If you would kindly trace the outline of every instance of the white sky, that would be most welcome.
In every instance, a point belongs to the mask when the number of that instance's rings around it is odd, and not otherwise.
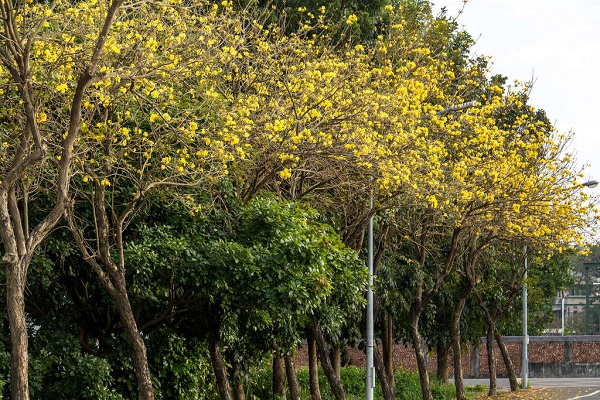
[[[530,100],[531,106],[544,109],[560,132],[575,131],[575,139],[570,150],[575,154],[580,166],[588,162],[591,166],[584,171],[584,180],[593,179],[600,181],[600,0],[469,0],[457,21],[478,41],[473,50],[478,54],[492,56],[492,74],[499,73],[509,78],[508,82],[516,80],[527,81],[534,77],[535,81]],[[434,14],[444,5],[448,10],[448,15],[455,16],[463,5],[463,0],[435,0]]]

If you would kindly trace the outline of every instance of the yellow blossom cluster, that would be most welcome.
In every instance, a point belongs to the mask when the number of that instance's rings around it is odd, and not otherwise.
[[[483,230],[505,229],[511,234],[537,237],[557,235],[559,218],[562,240],[577,231],[566,227],[581,224],[583,210],[570,160],[562,155],[565,140],[524,103],[525,88],[517,88],[507,95],[500,86],[487,84],[484,71],[476,64],[457,65],[441,43],[430,43],[402,17],[401,10],[385,8],[390,26],[370,44],[343,41],[333,46],[322,18],[307,15],[298,31],[288,34],[280,24],[266,25],[251,8],[238,10],[229,2],[165,0],[124,6],[106,39],[105,47],[93,81],[84,96],[80,137],[75,144],[81,180],[111,188],[121,185],[139,189],[154,183],[192,184],[229,175],[238,182],[246,199],[265,189],[273,189],[289,197],[300,197],[319,187],[331,188],[330,193],[363,193],[373,185],[380,199],[389,199],[402,193],[460,224],[467,215]],[[73,2],[58,0],[51,5],[26,3],[27,13],[41,24],[31,48],[31,82],[40,97],[35,119],[46,132],[66,132],[70,100],[77,86],[77,74],[84,69],[108,5],[97,1]],[[8,127],[23,124],[17,93],[7,69],[0,69],[0,91],[14,103],[4,111],[6,122],[1,134],[0,163],[8,162],[7,155],[18,143]],[[444,112],[446,108],[476,99],[476,106],[454,112]],[[60,148],[61,135],[50,135],[55,150]],[[437,20],[432,29],[448,29],[445,21]],[[347,17],[348,30],[358,21],[355,15]]]

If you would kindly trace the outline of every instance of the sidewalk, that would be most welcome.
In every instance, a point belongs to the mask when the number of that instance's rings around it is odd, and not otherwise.
[[[600,399],[600,393],[596,390],[572,388],[565,388],[549,387],[547,388],[534,388],[525,390],[521,390],[517,392],[511,392],[499,391],[499,395],[494,397],[487,396],[487,391],[483,393],[479,392],[473,396],[473,400],[486,400],[490,399],[499,400],[572,400],[580,399],[585,400],[596,400]]]
[[[600,379],[594,378],[544,378],[534,378],[530,379],[530,383],[531,389],[523,390],[516,392],[510,392],[510,387],[508,379],[502,378],[497,381],[499,395],[493,399],[511,400],[515,399],[526,400],[573,400],[577,399],[592,400],[600,400]],[[485,391],[479,392],[471,392],[474,399],[478,400],[491,399],[487,395],[487,388],[489,385],[489,380],[485,379],[465,379],[465,387],[472,387],[478,385],[482,385],[486,387]]]

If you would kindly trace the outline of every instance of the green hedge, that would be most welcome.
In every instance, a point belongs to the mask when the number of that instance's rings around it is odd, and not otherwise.
[[[422,395],[418,373],[405,371],[395,371],[396,400],[416,400],[421,399]],[[341,377],[348,400],[361,400],[365,398],[365,370],[354,367],[346,367],[341,369]],[[270,368],[266,368],[256,374],[252,384],[248,387],[249,400],[258,399],[272,399],[272,372]],[[455,398],[455,390],[453,385],[448,385],[432,380],[431,385],[434,400],[450,400]],[[302,399],[310,399],[309,375],[308,368],[298,368],[297,375]],[[319,370],[319,381],[322,400],[334,400],[329,390],[329,386],[322,370]],[[383,399],[380,385],[376,385],[374,395],[376,399]]]

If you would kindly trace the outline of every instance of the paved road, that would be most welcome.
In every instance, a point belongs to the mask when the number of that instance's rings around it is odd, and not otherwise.
[[[600,400],[600,378],[530,378],[530,383],[532,388],[560,388],[561,398],[556,400],[574,400],[578,399],[587,400]],[[489,380],[485,379],[465,379],[465,386],[473,386],[478,384],[489,385]],[[508,379],[498,379],[498,388],[502,390],[509,390],[510,387]]]

